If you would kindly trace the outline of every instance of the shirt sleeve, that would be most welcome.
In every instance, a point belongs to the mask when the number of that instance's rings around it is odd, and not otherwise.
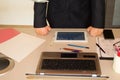
[[[91,0],[92,2],[91,1],[92,13],[92,24],[90,24],[94,27],[99,28],[104,28],[105,24],[105,0]]]
[[[47,25],[46,18],[46,10],[47,2],[43,3],[34,2],[34,28],[38,28],[43,27]]]

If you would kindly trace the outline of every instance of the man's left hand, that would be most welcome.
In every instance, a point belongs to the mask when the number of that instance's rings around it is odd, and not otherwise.
[[[96,28],[91,26],[87,28],[88,33],[92,36],[95,37],[99,36],[103,33],[103,29],[101,28]]]

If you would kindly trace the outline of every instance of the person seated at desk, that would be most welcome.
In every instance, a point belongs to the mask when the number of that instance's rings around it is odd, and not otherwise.
[[[35,30],[38,35],[47,35],[51,29],[52,28],[87,28],[88,33],[92,36],[98,36],[102,34],[103,32],[105,17],[105,0],[49,0],[48,6],[47,3],[48,0],[40,0],[37,2],[38,0],[34,0],[34,26]],[[46,20],[48,20],[49,24],[48,26]],[[42,2],[43,1],[45,2]]]

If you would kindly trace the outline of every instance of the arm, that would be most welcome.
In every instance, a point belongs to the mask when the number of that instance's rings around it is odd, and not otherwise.
[[[48,25],[47,27],[46,16],[46,12],[47,0],[33,0],[35,1],[34,4],[34,24],[35,32],[39,35],[47,35],[48,33],[51,29]],[[42,1],[42,2],[41,3],[41,1]]]
[[[103,33],[103,29],[105,25],[105,0],[91,0],[92,16],[92,20],[91,27],[90,25],[87,29],[88,33],[92,36],[99,36]]]
[[[39,28],[43,27],[47,25],[46,20],[46,9],[47,3],[45,2],[46,3],[34,2],[34,28]]]
[[[96,28],[104,28],[105,24],[105,0],[91,0],[92,16],[92,22],[91,26],[95,27]]]

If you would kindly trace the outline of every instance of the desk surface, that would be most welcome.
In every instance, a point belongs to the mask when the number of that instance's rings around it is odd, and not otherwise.
[[[60,49],[67,46],[66,45],[67,43],[54,42],[54,38],[55,34],[54,36],[55,31],[63,31],[63,29],[52,29],[52,31],[48,34],[50,35],[44,36],[37,36],[34,31],[34,29],[30,27],[31,28],[27,27],[13,27],[19,31],[29,34],[34,36],[39,37],[46,40],[44,44],[43,45],[39,47],[24,59],[20,62],[19,63],[15,62],[15,64],[14,68],[10,71],[4,74],[5,75],[0,75],[0,80],[25,80],[27,79],[25,73],[35,73],[36,69],[39,59],[40,56],[42,51],[65,51]],[[106,75],[110,77],[108,80],[119,80],[120,78],[120,74],[114,72],[112,68],[113,61],[111,60],[100,60],[100,64],[102,73],[102,75]],[[92,52],[96,52],[96,44],[95,46],[96,38],[94,37],[92,37],[88,34],[87,33],[88,39],[88,43],[76,43],[74,44],[89,45],[90,49],[88,50],[83,49],[83,51],[90,52],[90,51]],[[113,29],[113,30],[115,37],[120,37],[120,30],[118,29]],[[67,32],[67,30],[71,31],[75,30],[76,31],[84,31],[84,29],[64,29],[64,31],[66,30]],[[56,78],[47,78],[45,79],[53,80]],[[66,78],[72,80],[74,79],[72,78]],[[65,79],[65,80],[67,79],[62,77],[62,80]],[[0,28],[4,28],[2,27],[0,27]],[[42,80],[42,78],[39,79]],[[6,28],[8,27],[3,27]],[[76,80],[78,79],[77,77]],[[36,79],[31,79],[34,80]]]

